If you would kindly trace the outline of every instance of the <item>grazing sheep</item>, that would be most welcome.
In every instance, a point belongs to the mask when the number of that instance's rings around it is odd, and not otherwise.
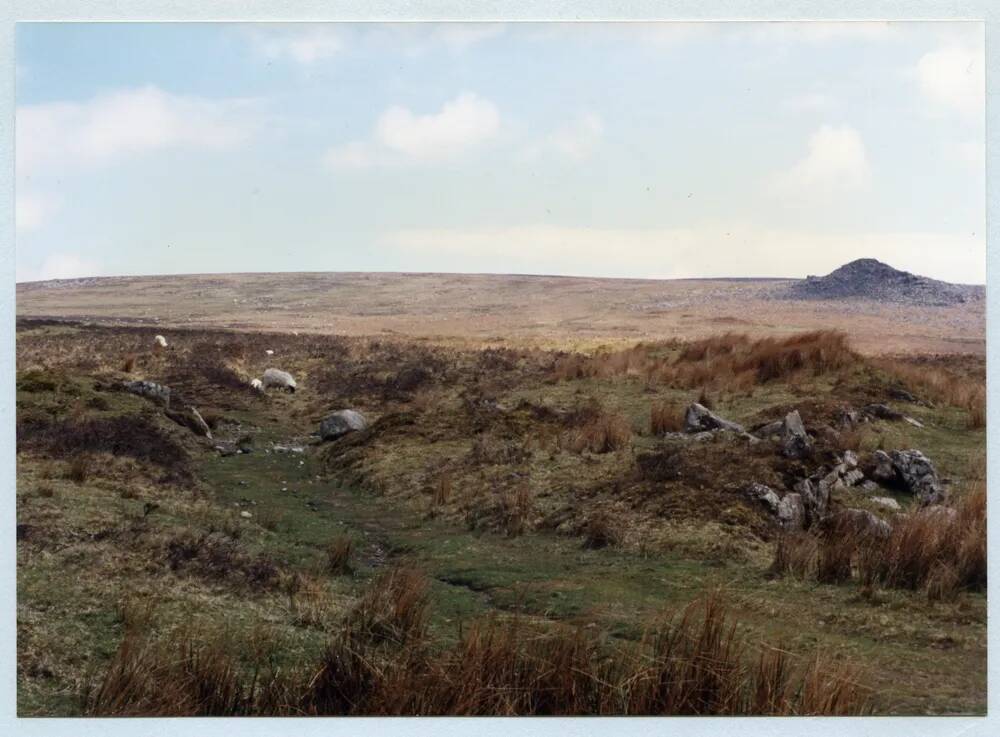
[[[270,349],[266,349],[268,350],[265,350],[266,355],[271,356],[274,354],[274,351]]]
[[[264,392],[264,387],[262,381],[258,378],[253,378],[250,383],[251,388],[255,390],[260,392]]]
[[[166,348],[168,344],[164,336],[158,334],[154,338],[154,342],[156,347],[161,348]]]
[[[262,383],[265,388],[276,387],[285,389],[293,394],[296,390],[297,386],[295,381],[291,374],[281,370],[273,368],[269,368],[264,373],[262,377]]]

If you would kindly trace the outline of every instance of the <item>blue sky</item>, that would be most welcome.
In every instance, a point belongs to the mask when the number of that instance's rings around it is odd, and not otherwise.
[[[17,281],[95,275],[270,271],[442,271],[650,277],[795,276],[826,272],[853,258],[876,257],[902,268],[954,281],[985,282],[983,30],[975,23],[295,24],[19,24],[17,30]]]

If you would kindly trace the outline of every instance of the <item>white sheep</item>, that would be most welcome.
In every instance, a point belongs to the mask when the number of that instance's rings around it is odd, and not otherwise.
[[[262,384],[265,388],[276,387],[285,389],[293,394],[296,390],[297,386],[293,377],[287,372],[273,368],[269,368],[264,373],[262,377]]]
[[[266,349],[265,352],[267,356],[272,356],[274,353],[274,351],[270,349]]]
[[[161,349],[166,348],[168,344],[164,336],[158,334],[154,336],[154,343],[156,348]]]
[[[257,378],[253,378],[250,383],[251,388],[255,390],[260,392],[264,392],[264,387],[261,379]]]

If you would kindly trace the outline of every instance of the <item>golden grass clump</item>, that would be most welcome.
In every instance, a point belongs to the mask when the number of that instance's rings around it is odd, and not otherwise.
[[[597,454],[606,453],[625,449],[630,446],[632,435],[632,426],[628,419],[620,414],[601,411],[581,427],[569,433],[564,446],[573,453],[581,453],[585,451]]]
[[[683,428],[683,411],[678,405],[667,402],[659,402],[652,405],[650,417],[650,430],[653,435],[662,435],[669,432],[680,432]]]

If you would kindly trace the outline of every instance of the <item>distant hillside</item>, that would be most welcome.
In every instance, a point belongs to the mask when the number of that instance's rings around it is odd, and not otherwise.
[[[822,277],[810,276],[787,287],[785,296],[795,299],[830,300],[863,299],[887,303],[901,303],[928,306],[954,305],[984,298],[985,290],[983,286],[954,284],[917,275],[896,269],[875,259],[860,259],[851,262]]]

